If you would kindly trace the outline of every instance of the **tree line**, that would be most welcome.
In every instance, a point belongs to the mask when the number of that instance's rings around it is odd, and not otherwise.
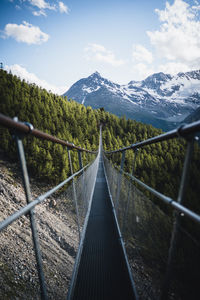
[[[154,136],[161,134],[162,130],[157,129],[150,125],[146,125],[123,117],[120,118],[110,113],[106,112],[103,108],[99,109],[93,109],[89,106],[87,107],[72,100],[54,94],[34,84],[31,84],[3,70],[0,70],[0,112],[12,118],[18,116],[19,120],[29,122],[36,128],[81,147],[91,150],[97,150],[99,141],[99,128],[101,123],[103,127],[102,137],[105,151],[109,151],[130,145]],[[162,193],[174,199],[177,199],[183,166],[186,147],[186,141],[182,139],[175,139],[148,146],[146,146],[138,151],[135,167],[135,176],[150,186]],[[54,185],[70,175],[70,171],[66,147],[46,141],[27,136],[23,140],[28,168],[29,172],[38,180],[42,180]],[[193,156],[188,181],[188,186],[184,204],[197,213],[200,213],[199,201],[200,186],[198,181],[200,177],[200,155],[199,144],[195,142]],[[0,126],[0,144],[1,150],[12,160],[16,160],[17,156],[16,146],[12,138],[12,134],[6,129]],[[183,220],[182,225],[186,231],[192,233],[192,237],[198,241],[200,237],[199,232],[194,224]],[[134,154],[133,150],[126,151],[125,168],[125,172],[132,172]],[[157,199],[149,194],[149,192],[144,192],[166,213],[171,216],[171,211]],[[196,261],[191,255],[186,257],[191,257],[193,264],[190,259],[186,264],[185,253],[180,255],[180,262],[177,266],[184,264],[188,266],[194,266]],[[121,154],[119,153],[107,156],[118,169],[121,161]],[[76,151],[71,151],[74,172],[79,169],[78,155]],[[83,161],[84,165],[93,159],[89,154],[83,153]],[[184,237],[182,246],[188,246],[188,253],[193,253],[192,246],[188,243]]]
[[[162,130],[157,129],[150,125],[143,124],[123,117],[120,118],[110,113],[106,112],[103,108],[99,109],[92,109],[90,106],[86,107],[66,97],[56,95],[34,84],[30,84],[14,75],[3,70],[0,70],[0,111],[4,114],[10,117],[18,116],[19,120],[30,122],[36,128],[65,140],[78,146],[92,150],[98,150],[99,134],[99,125],[103,124],[103,144],[105,150],[111,150],[130,145],[148,138],[161,134]],[[137,156],[135,173],[137,177],[152,187],[165,194],[175,199],[177,198],[183,164],[186,145],[185,141],[180,139],[174,139],[145,147],[138,152]],[[30,137],[23,139],[25,149],[27,162],[30,172],[34,175],[50,182],[58,182],[70,175],[69,165],[67,155],[67,149],[60,145]],[[200,174],[199,149],[198,144],[195,144],[195,149],[189,179],[188,195],[189,199],[185,201],[189,207],[199,210],[199,206],[197,202],[199,190],[198,178]],[[11,135],[5,128],[0,127],[1,143],[1,147],[11,159],[16,159],[16,148]],[[125,171],[131,172],[134,154],[131,150],[126,152]],[[73,170],[79,170],[78,154],[72,150]],[[121,154],[116,154],[111,157],[114,164],[120,165]],[[91,159],[89,155],[83,153],[84,164]]]

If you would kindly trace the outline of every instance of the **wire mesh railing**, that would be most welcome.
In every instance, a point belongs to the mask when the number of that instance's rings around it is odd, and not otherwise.
[[[114,203],[119,225],[122,233],[138,293],[141,299],[196,299],[198,290],[200,237],[199,232],[200,216],[183,205],[195,138],[196,132],[200,130],[200,122],[196,122],[170,132],[124,148],[105,153],[108,157],[122,152],[121,166],[116,169],[108,158],[104,156],[104,162],[111,196]],[[85,152],[89,155],[95,153],[49,135],[33,128],[31,124],[18,122],[0,114],[0,123],[4,126],[13,130],[20,160],[27,204],[20,205],[16,211],[0,223],[0,230],[9,228],[12,223],[20,220],[24,224],[23,229],[27,228],[27,213],[30,219],[31,230],[28,235],[32,234],[33,240],[33,248],[35,252],[42,299],[54,299],[53,289],[57,289],[57,296],[62,287],[53,285],[54,279],[64,276],[66,272],[60,273],[48,268],[48,255],[45,248],[50,244],[56,248],[55,240],[59,243],[59,251],[65,250],[75,257],[84,227],[84,221],[87,216],[96,177],[99,156],[89,165],[83,167],[81,153]],[[135,176],[135,163],[137,159],[137,150],[146,146],[177,137],[183,137],[187,142],[187,147],[181,181],[177,201],[153,189]],[[67,148],[71,176],[53,188],[32,200],[32,196],[26,164],[22,140],[25,134],[29,134],[38,138],[61,144]],[[51,215],[47,223],[42,209],[47,199],[57,192],[68,183],[72,183],[61,196],[61,200],[55,211],[55,215]],[[140,187],[146,190],[155,196],[166,205],[175,210],[174,217],[167,214],[153,202],[141,191]],[[134,151],[133,171],[130,175],[124,171],[126,156],[125,152],[130,150]],[[70,245],[65,238],[70,232],[64,229],[68,218],[71,218],[70,223],[74,234]],[[22,277],[30,281],[25,268],[26,263],[19,258],[19,265],[15,271],[23,273]],[[80,170],[74,173],[71,151],[77,151]],[[51,222],[55,217],[54,224],[58,221],[57,217],[61,218],[63,226],[58,228],[51,226]],[[32,279],[35,275],[34,266],[27,263],[29,272],[34,275],[31,279],[35,285],[36,281]],[[72,274],[72,268],[65,280],[69,281]],[[63,270],[65,270],[64,260],[57,263],[62,265]],[[60,206],[66,213],[61,215],[59,211]],[[38,294],[34,294],[31,299],[38,299]],[[53,250],[48,246],[48,250],[52,255]],[[22,243],[24,249],[28,246]],[[12,257],[16,257],[15,250]],[[45,231],[49,232],[48,238]],[[5,253],[6,248],[2,248]],[[57,265],[54,261],[52,265]],[[6,234],[4,240],[6,241]]]
[[[39,279],[41,296],[42,299],[54,299],[54,294],[52,290],[52,286],[56,287],[52,283],[52,277],[57,277],[56,270],[50,270],[46,271],[48,268],[48,253],[44,254],[43,248],[48,243],[44,241],[53,235],[54,239],[49,242],[54,243],[58,239],[60,249],[66,249],[75,259],[75,253],[78,249],[78,241],[80,241],[84,222],[91,199],[96,177],[98,162],[98,154],[93,162],[83,167],[82,162],[82,153],[85,152],[89,154],[96,155],[96,152],[79,147],[57,138],[33,128],[32,124],[19,122],[16,118],[13,120],[1,114],[0,115],[0,124],[8,128],[12,129],[18,152],[22,174],[22,176],[27,204],[19,207],[15,212],[0,222],[0,231],[5,229],[15,221],[17,221],[29,215],[31,231],[33,243],[33,247],[35,254],[38,273],[37,275]],[[66,155],[68,154],[71,176],[41,195],[37,196],[33,201],[31,192],[22,139],[24,138],[27,133],[41,139],[45,139],[52,142],[61,144],[67,148]],[[68,183],[66,191],[62,193],[62,199],[64,199],[59,206],[65,207],[66,214],[62,214],[63,224],[66,227],[66,218],[68,218],[70,214],[71,220],[70,224],[77,224],[77,228],[73,228],[74,234],[74,246],[66,243],[64,229],[53,228],[51,225],[51,221],[54,217],[53,215],[46,223],[40,215],[41,211],[37,207],[41,203],[45,204],[47,199],[64,187]],[[73,170],[73,163],[71,157],[71,151],[78,151],[79,164],[80,170],[74,173]],[[37,299],[38,295],[34,294],[32,299]],[[73,274],[67,274],[69,282],[69,277]],[[66,231],[69,231],[69,228],[65,227]],[[45,232],[49,232],[48,238]],[[52,248],[56,247],[53,243],[52,245]],[[60,259],[55,257],[55,261]],[[47,286],[46,281],[47,281],[50,286]],[[45,264],[43,258],[45,255]],[[58,202],[60,197],[58,194]]]
[[[140,299],[197,299],[200,259],[199,255],[200,251],[200,215],[189,209],[183,205],[188,181],[189,170],[191,163],[196,132],[200,130],[200,122],[196,122],[172,131],[127,147],[109,152],[105,152],[104,159],[104,164],[107,176],[110,193],[113,201],[119,225],[126,249],[130,265],[138,294]],[[152,144],[181,136],[186,139],[187,143],[184,163],[177,201],[159,192],[138,179],[135,173],[135,168],[139,149]],[[134,150],[133,167],[132,174],[125,172],[124,168],[126,160],[126,151]],[[163,203],[174,211],[174,215],[166,212],[145,195],[145,191],[155,196]],[[112,161],[112,156],[121,153],[121,166],[116,166]]]

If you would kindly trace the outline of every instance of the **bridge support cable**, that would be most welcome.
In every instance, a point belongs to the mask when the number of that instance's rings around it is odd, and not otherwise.
[[[127,204],[124,210],[123,223],[121,231],[123,235],[125,229],[126,219],[127,221],[127,216],[129,208],[131,197],[132,196],[132,200],[133,209],[135,212],[134,197],[134,192],[133,190],[133,195],[132,195],[131,194],[131,186],[132,184],[130,180],[128,187],[127,198]],[[136,166],[136,160],[138,152],[138,149],[137,149],[135,150],[134,151],[134,157],[133,162],[132,173],[130,174],[134,175]]]
[[[16,130],[20,133],[25,134],[30,134],[30,135],[40,139],[43,140],[51,141],[51,142],[59,144],[63,146],[67,147],[72,150],[78,150],[83,151],[89,154],[97,154],[96,151],[92,151],[87,149],[82,148],[66,141],[46,133],[34,128],[30,129],[29,123],[25,122],[17,121],[18,122],[15,121],[11,118],[4,115],[0,113],[0,124],[5,127],[11,130]]]
[[[124,166],[125,158],[126,151],[123,151],[122,154],[120,169],[118,177],[117,191],[116,202],[116,213],[118,213],[118,206],[119,198],[121,187],[122,174]]]
[[[115,208],[113,200],[112,195],[110,188],[105,166],[105,156],[103,156],[103,165],[106,181],[110,199],[112,204],[112,208],[115,222],[120,242],[123,255],[124,262],[126,266],[129,278],[130,284],[131,282],[132,291],[134,296],[133,296],[135,300],[138,300],[138,294],[136,289],[135,284],[129,263],[127,254],[124,241],[123,238],[121,229],[119,225],[118,219]],[[129,192],[128,194],[128,201],[129,199]],[[125,156],[124,154],[124,158],[125,160]],[[123,162],[123,158],[122,156],[122,160]],[[121,171],[121,175],[123,174]],[[123,169],[122,170],[123,172]],[[119,202],[118,203],[119,205]]]
[[[72,274],[70,286],[67,295],[67,299],[71,299],[73,294],[74,294],[75,284],[77,277],[79,267],[82,254],[83,246],[85,238],[86,231],[90,214],[91,209],[92,201],[96,179],[99,162],[99,152],[95,160],[92,165],[92,167],[87,170],[84,174],[84,185],[82,185],[83,189],[83,192],[85,192],[84,196],[86,200],[86,206],[84,210],[85,214],[84,222],[83,227],[81,234],[81,238],[78,249],[75,262],[73,269],[73,274]]]
[[[175,213],[175,219],[172,234],[167,264],[167,268],[161,295],[161,300],[167,300],[170,286],[170,281],[172,277],[173,269],[173,263],[176,257],[179,237],[179,227],[181,223],[181,218],[180,214]],[[192,155],[194,147],[194,143],[195,139],[193,135],[192,137],[189,137],[186,151],[185,158],[182,175],[179,190],[177,202],[180,204],[184,204],[185,195],[188,182],[189,170],[191,163]]]
[[[104,162],[102,158],[101,135],[100,131],[100,147],[97,157],[92,164],[83,167],[81,153],[85,152],[87,156],[96,152],[79,147],[35,129],[28,123],[23,123],[0,114],[0,124],[14,131],[22,169],[27,205],[20,209],[0,223],[0,231],[25,214],[29,213],[35,252],[40,280],[41,298],[47,299],[45,283],[43,274],[38,235],[34,213],[35,206],[42,203],[48,197],[57,191],[67,183],[71,181],[71,185],[66,192],[70,189],[70,199],[74,200],[80,243],[68,296],[69,300],[82,299],[93,299],[97,300],[108,299],[137,299],[126,255],[127,252],[139,295],[143,299],[147,298],[164,300],[170,298],[172,279],[175,274],[174,262],[177,263],[180,234],[186,232],[188,239],[195,241],[195,251],[199,253],[200,246],[198,240],[192,237],[183,226],[183,221],[194,221],[195,226],[200,226],[200,215],[185,207],[184,199],[196,132],[200,130],[200,121],[184,126],[161,135],[126,147],[105,153]],[[129,150],[136,150],[146,146],[178,137],[182,137],[187,140],[187,148],[177,201],[160,193],[137,178],[135,174],[135,167],[137,156],[137,151],[134,156],[132,175],[123,171],[126,163],[125,153]],[[68,156],[71,172],[71,176],[44,194],[31,201],[31,194],[22,141],[22,137],[27,134],[59,144],[68,148]],[[171,218],[140,191],[139,187],[149,192],[175,211],[175,222],[171,225]],[[118,170],[113,166],[111,161],[105,156],[122,152],[121,166]],[[79,166],[80,170],[74,173],[70,154],[71,150],[78,151]],[[152,287],[155,282],[159,282],[159,286]],[[164,280],[164,284],[161,287],[160,282]],[[165,279],[161,276],[165,273]],[[124,236],[122,240],[121,231]],[[131,183],[136,182],[136,186]]]
[[[74,176],[72,179],[73,194],[73,198],[76,211],[77,222],[79,237],[79,242],[81,238],[80,220],[78,207],[77,200],[76,189],[74,180]],[[73,169],[71,157],[70,153],[70,149],[67,149],[68,155],[69,164],[70,168],[71,175],[73,175]]]
[[[110,197],[104,171],[101,146],[100,145],[99,154],[99,158],[97,175],[92,199],[85,224],[77,257],[70,288],[67,299],[70,300],[86,300],[90,299],[97,300],[104,300],[111,299],[122,300],[120,299],[132,300],[137,299],[132,283],[126,260],[124,253],[123,244],[121,240],[121,235],[118,230],[114,215],[112,203]]]
[[[74,145],[38,130],[33,128],[33,126],[27,122],[23,123],[18,121],[17,117],[13,119],[0,114],[0,124],[11,130],[11,133],[16,141],[22,173],[22,176],[27,203],[28,204],[18,210],[4,220],[0,222],[0,231],[1,231],[20,218],[28,213],[30,217],[30,223],[32,232],[33,244],[37,265],[41,294],[41,299],[48,300],[46,285],[42,265],[42,258],[40,250],[39,236],[37,228],[34,208],[45,201],[50,196],[63,187],[68,183],[72,182],[71,186],[67,187],[66,193],[72,188],[73,192],[71,193],[72,197],[69,195],[68,200],[73,198],[78,222],[79,240],[81,237],[81,223],[85,217],[87,208],[90,204],[91,195],[92,195],[94,187],[94,183],[97,170],[98,158],[95,158],[93,162],[89,163],[84,167],[83,164],[81,153],[85,152],[87,156],[97,154],[97,152],[88,150]],[[48,140],[52,142],[60,144],[67,147],[70,170],[72,175],[42,195],[38,196],[35,200],[32,201],[29,179],[22,140],[29,134],[38,138]],[[70,153],[73,149],[78,152],[79,166],[80,170],[74,173],[73,172],[72,161]],[[80,220],[80,211],[83,212],[81,216],[82,220]],[[76,192],[78,188],[79,193]],[[76,183],[74,182],[76,177]]]
[[[5,219],[5,220],[0,222],[0,231],[6,228],[20,217],[26,214],[32,209],[43,202],[61,188],[68,183],[75,177],[81,174],[82,171],[87,169],[87,173],[89,173],[89,170],[92,169],[93,165],[94,164],[88,164],[81,170],[75,173],[59,184],[45,193],[41,195],[34,200],[32,201],[24,207],[23,207],[13,214]]]
[[[134,176],[128,173],[124,172],[124,175],[128,177],[131,177],[129,178],[137,183],[137,184],[151,193],[161,200],[166,204],[173,207],[176,210],[183,216],[187,216],[191,219],[198,224],[200,223],[200,215],[197,214],[191,210],[180,204],[176,201],[169,197],[164,195],[156,190],[150,187],[138,179]]]
[[[82,194],[83,208],[84,214],[86,217],[87,211],[87,205],[86,190],[86,184],[85,171],[83,170],[82,173]],[[81,153],[83,152],[79,151],[78,152],[79,165],[80,169],[83,169],[83,166]]]
[[[32,237],[34,246],[35,254],[37,265],[39,280],[40,281],[41,297],[42,299],[47,300],[47,293],[46,286],[43,269],[42,263],[42,259],[40,250],[38,234],[36,225],[34,208],[32,208],[29,212],[30,223],[31,225]],[[15,132],[14,138],[16,142],[21,169],[22,173],[22,177],[23,181],[27,204],[31,203],[31,193],[29,179],[24,151],[23,145],[22,141],[20,137],[21,136],[16,133]],[[17,119],[14,120],[17,121]]]
[[[177,277],[178,262],[182,259],[178,257],[180,250],[180,244],[184,242],[184,237],[188,239],[188,246],[190,250],[197,254],[200,249],[200,243],[197,238],[182,227],[191,228],[196,226],[199,231],[200,221],[200,215],[185,206],[185,198],[194,145],[196,132],[200,130],[200,121],[191,124],[186,125],[165,134],[116,150],[104,152],[104,163],[111,195],[114,202],[114,206],[117,212],[117,217],[119,225],[129,258],[129,262],[137,261],[147,273],[150,279],[149,283],[133,264],[132,266],[134,279],[136,277],[136,289],[142,300],[148,298],[165,300],[170,298],[174,292],[178,297],[180,290],[177,289],[176,285],[182,284]],[[180,137],[185,139],[187,143],[185,158],[177,200],[174,200],[152,188],[136,177],[134,169],[137,153],[134,154],[133,161],[133,169],[131,174],[124,171],[125,162],[125,152],[129,150],[136,150],[152,144],[171,139]],[[161,200],[165,205],[170,206],[174,209],[174,225],[172,222],[173,218],[166,214],[155,204],[141,192],[140,187]],[[112,163],[113,155],[123,153],[120,166],[117,166]],[[184,249],[182,255],[188,261],[187,253],[188,249]],[[195,296],[195,289],[192,292],[188,286],[188,293]],[[141,282],[144,282],[146,287],[141,289]],[[193,221],[193,224],[188,227],[189,221]],[[197,293],[197,284],[194,282],[195,287]],[[159,269],[162,270],[159,276]]]
[[[150,277],[155,275],[158,261],[160,260],[159,249],[155,246],[159,244],[158,239],[163,233],[162,227],[157,227],[156,224],[158,223],[157,219],[162,220],[164,219],[163,214],[143,195],[123,173],[122,176],[122,183],[120,196],[119,200],[117,220],[120,228],[126,251],[131,268],[135,284],[139,299],[158,299],[157,294],[152,287],[153,283],[153,279]],[[114,207],[116,204],[116,189],[117,185],[118,169],[117,170],[105,156],[104,161],[106,175],[108,179],[108,183],[114,204]],[[147,265],[146,261],[153,265],[156,269],[151,268]],[[125,217],[124,212],[128,205],[127,213]],[[130,188],[129,196],[127,193]],[[146,270],[150,271],[150,275]]]

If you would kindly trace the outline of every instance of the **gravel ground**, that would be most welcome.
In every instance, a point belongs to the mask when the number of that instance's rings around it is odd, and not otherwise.
[[[46,200],[35,209],[35,215],[43,260],[43,264],[49,299],[66,299],[66,295],[68,289],[78,245],[78,236],[77,227],[75,221],[74,210],[71,202],[67,200],[64,194],[59,194]],[[3,230],[0,234],[0,299],[5,300],[40,299],[40,290],[33,247],[32,236],[30,226],[29,215],[22,217]],[[0,222],[26,204],[24,192],[20,176],[19,167],[17,163],[12,163],[8,161],[0,153]],[[33,199],[46,191],[51,187],[31,180],[31,190]]]

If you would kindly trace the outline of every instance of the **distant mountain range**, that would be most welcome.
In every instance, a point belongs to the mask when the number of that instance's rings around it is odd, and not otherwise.
[[[69,90],[63,95],[85,105],[94,108],[99,108],[104,107],[104,109],[119,116],[125,115],[128,118],[143,122],[165,130],[169,130],[175,127],[197,109],[200,107],[200,70],[183,73],[179,73],[174,76],[162,73],[157,73],[152,75],[141,81],[132,81],[125,85],[120,85],[102,77],[97,71],[88,77],[81,79],[71,86]]]

